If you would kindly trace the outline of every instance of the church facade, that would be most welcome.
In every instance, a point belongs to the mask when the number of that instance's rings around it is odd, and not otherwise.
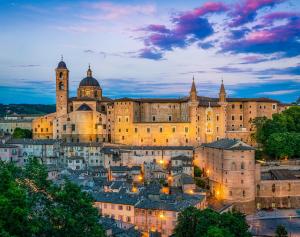
[[[239,139],[249,144],[254,144],[250,137],[253,129],[251,121],[257,117],[266,117],[271,118],[272,114],[282,111],[288,107],[278,101],[266,98],[228,98],[222,81],[218,97],[212,98],[198,95],[194,79],[188,96],[177,99],[158,99],[144,98],[140,99],[128,98],[112,99],[103,96],[100,84],[93,76],[90,67],[87,71],[87,75],[79,84],[76,97],[69,98],[69,71],[65,62],[60,61],[56,69],[56,112],[34,119],[32,126],[34,139],[60,139],[70,142],[107,142],[119,144],[145,146],[184,146],[191,145],[195,146],[224,138],[234,138]]]

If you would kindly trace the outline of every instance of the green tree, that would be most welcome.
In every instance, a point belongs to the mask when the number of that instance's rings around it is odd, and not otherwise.
[[[229,230],[213,226],[210,226],[208,229],[206,237],[234,237],[234,235],[229,232]]]
[[[202,175],[202,171],[199,167],[195,165],[194,168],[194,176],[197,177],[201,177]]]
[[[299,134],[285,132],[283,133],[274,133],[270,135],[265,146],[265,150],[268,154],[273,156],[277,158],[292,157],[295,155],[296,149],[296,137],[300,135]]]
[[[103,230],[98,221],[99,216],[97,211],[92,205],[92,199],[87,193],[81,192],[80,188],[73,184],[67,181],[61,186],[56,186],[47,180],[47,174],[44,166],[35,159],[29,159],[28,163],[23,170],[9,163],[0,163],[0,224],[0,236],[7,236],[15,237],[19,236],[26,237],[36,237],[40,236],[47,237],[57,237],[70,236],[81,237],[85,236],[94,237],[100,237],[104,236]]]
[[[300,106],[293,106],[279,114],[273,114],[272,119],[262,118],[255,118],[252,122],[255,127],[255,132],[253,136],[257,142],[262,146],[262,152],[266,154],[270,157],[280,158],[287,157],[295,157],[300,155],[299,148],[300,121]],[[263,156],[263,154],[260,155]]]
[[[222,214],[220,214],[210,209],[200,210],[194,207],[189,207],[179,214],[177,226],[175,228],[174,233],[176,237],[195,237],[199,236],[212,237],[226,236],[233,237],[250,237],[251,235],[248,231],[248,226],[245,219],[244,215],[238,212],[233,212]]]
[[[47,211],[48,211],[49,219],[51,228],[50,232],[50,236],[56,237],[73,236],[81,237],[92,236],[104,236],[103,231],[101,227],[98,222],[98,212],[92,205],[92,199],[87,193],[81,192],[79,187],[67,181],[64,185],[53,189],[51,196],[53,200]]]
[[[15,128],[13,133],[12,136],[13,138],[17,139],[28,138],[32,138],[32,132],[30,130],[26,129],[23,129],[18,127],[16,128]]]
[[[276,227],[275,236],[278,237],[288,237],[288,233],[284,226],[283,225],[279,225]]]

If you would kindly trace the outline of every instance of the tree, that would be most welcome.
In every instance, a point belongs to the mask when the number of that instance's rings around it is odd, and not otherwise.
[[[279,225],[276,227],[275,236],[278,237],[288,237],[288,233],[284,226],[283,225]]]
[[[29,159],[29,163],[22,169],[16,167],[10,163],[0,163],[0,214],[0,236],[15,237],[15,236],[30,237],[36,237],[40,236],[47,237],[59,237],[68,236],[81,237],[85,236],[94,237],[103,237],[104,233],[102,228],[98,221],[99,218],[97,210],[92,206],[92,199],[87,193],[81,192],[80,188],[73,184],[67,181],[61,186],[56,186],[51,182],[46,180],[47,174],[44,166],[35,159]]]
[[[202,175],[202,171],[199,167],[195,165],[194,168],[194,176],[197,177],[201,177]]]
[[[232,212],[228,213],[220,214],[210,209],[200,210],[194,207],[189,207],[179,214],[177,226],[175,228],[174,233],[176,237],[195,237],[199,236],[212,237],[226,236],[231,237],[250,237],[251,235],[248,231],[248,226],[245,219],[244,215],[238,212]]]
[[[26,129],[23,129],[18,127],[16,128],[15,128],[13,133],[12,136],[12,137],[17,139],[26,138],[32,138],[32,132],[30,130]]]
[[[218,227],[211,226],[208,228],[207,235],[205,236],[210,237],[234,237],[234,235],[230,233],[227,229],[220,228]]]
[[[274,133],[270,135],[265,146],[265,149],[267,153],[277,158],[292,157],[295,155],[295,142],[294,138],[298,135],[296,134],[290,133],[284,132],[286,133]]]
[[[255,127],[255,132],[253,136],[257,142],[263,147],[262,152],[266,154],[270,157],[280,158],[287,157],[295,157],[300,155],[299,148],[300,122],[300,106],[293,106],[279,114],[273,114],[272,119],[262,118],[258,118],[254,119],[252,123]]]

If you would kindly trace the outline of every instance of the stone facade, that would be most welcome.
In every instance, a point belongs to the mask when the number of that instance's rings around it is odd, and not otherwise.
[[[195,150],[195,164],[202,168],[209,180],[210,191],[213,196],[218,199],[227,201],[236,204],[236,207],[242,209],[243,212],[249,212],[254,209],[256,176],[255,153],[254,149],[250,146],[241,141],[232,139],[222,139],[211,143],[205,144]]]
[[[275,168],[269,170],[260,172],[257,173],[256,196],[256,206],[258,209],[265,208],[300,208],[300,179],[299,181],[300,174],[299,170],[294,168],[292,169],[273,169]]]
[[[218,98],[213,98],[198,96],[195,83],[193,81],[189,96],[177,99],[140,99],[124,98],[113,100],[102,95],[102,89],[97,80],[93,78],[91,68],[87,72],[87,77],[80,82],[77,93],[77,97],[69,98],[69,71],[65,63],[61,61],[56,69],[56,113],[51,114],[35,119],[32,126],[34,138],[46,139],[57,138],[70,142],[110,142],[119,144],[143,146],[184,146],[189,145],[196,146],[202,143],[211,142],[223,138],[233,138],[240,139],[250,144],[252,143],[250,136],[252,132],[251,122],[254,118],[264,116],[269,118],[275,113],[283,111],[289,105],[281,105],[278,101],[265,98],[227,98],[225,88],[222,82]]]

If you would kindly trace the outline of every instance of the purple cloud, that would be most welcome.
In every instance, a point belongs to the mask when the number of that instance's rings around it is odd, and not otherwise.
[[[170,51],[176,48],[184,48],[194,42],[206,38],[214,33],[212,26],[207,19],[202,16],[212,13],[217,13],[227,11],[227,6],[222,3],[212,2],[208,2],[201,7],[182,13],[180,13],[175,16],[173,16],[171,20],[174,25],[173,28],[169,29],[164,25],[149,25],[141,30],[145,31],[149,33],[144,39],[144,43],[147,48],[155,48],[161,51]],[[153,50],[146,50],[145,54],[147,57],[149,52],[153,52]],[[145,53],[141,53],[141,58]],[[205,47],[209,45],[204,45]],[[161,55],[161,52],[158,54]]]
[[[153,48],[143,48],[145,49],[141,49],[138,54],[138,57],[141,58],[156,60],[161,60],[163,56],[162,52],[160,52],[157,50]]]
[[[247,33],[251,31],[251,30],[247,28],[244,28],[236,30],[231,30],[230,33],[231,34],[230,37],[231,39],[235,39],[234,40],[243,38]]]
[[[268,57],[261,56],[257,55],[252,55],[254,56],[246,56],[242,58],[241,57],[242,61],[242,62],[238,64],[255,64],[263,62],[275,60],[280,58],[278,56]]]
[[[239,3],[235,5],[233,10],[230,14],[233,18],[232,22],[230,24],[231,27],[235,27],[240,26],[246,23],[251,22],[254,20],[257,15],[258,10],[259,10],[266,7],[272,7],[277,4],[285,1],[287,0],[244,0]]]
[[[300,33],[300,17],[294,17],[289,19],[287,23],[282,25],[267,28],[251,32],[247,34],[241,39],[233,41],[229,40],[222,45],[222,52],[241,53],[251,53],[266,54],[281,53],[282,57],[292,57],[296,56],[300,54],[300,45],[299,41]]]
[[[287,19],[292,20],[294,18],[299,18],[300,16],[300,14],[299,13],[291,12],[275,12],[268,14],[264,16],[263,15],[263,20],[265,25],[269,25],[273,24],[274,21],[279,20]]]
[[[163,33],[170,33],[170,30],[165,27],[167,26],[163,25],[152,24],[150,25],[145,28],[144,28],[140,30],[152,32]]]

